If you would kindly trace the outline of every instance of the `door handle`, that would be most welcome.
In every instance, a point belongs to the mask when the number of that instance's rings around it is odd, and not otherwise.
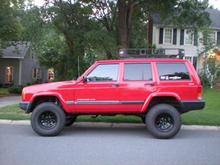
[[[154,86],[155,84],[155,82],[148,82],[143,85],[147,86]]]
[[[120,85],[118,84],[112,84],[113,87],[118,87]]]

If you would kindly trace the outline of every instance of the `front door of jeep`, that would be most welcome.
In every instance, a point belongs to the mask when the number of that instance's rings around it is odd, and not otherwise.
[[[84,79],[85,81],[80,82],[77,87],[75,95],[75,107],[77,112],[82,113],[106,113],[116,111],[119,98],[118,94],[119,68],[119,63],[115,63],[113,64],[97,64],[97,65],[91,72],[86,75]]]

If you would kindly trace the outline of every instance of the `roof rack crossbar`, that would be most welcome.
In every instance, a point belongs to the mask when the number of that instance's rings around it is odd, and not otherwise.
[[[150,49],[140,48],[142,49],[121,49],[119,50],[119,54],[120,58],[178,58],[183,59],[185,54],[184,49],[167,48],[163,48],[155,49],[154,48]]]

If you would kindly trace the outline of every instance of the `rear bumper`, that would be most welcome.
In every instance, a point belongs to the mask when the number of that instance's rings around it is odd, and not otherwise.
[[[31,103],[29,102],[21,102],[20,104],[19,102],[19,106],[23,111],[24,109],[25,113],[30,113],[30,111]]]
[[[182,107],[182,112],[186,112],[194,110],[200,110],[204,108],[205,106],[205,101],[203,100],[187,100],[185,101],[181,101]]]

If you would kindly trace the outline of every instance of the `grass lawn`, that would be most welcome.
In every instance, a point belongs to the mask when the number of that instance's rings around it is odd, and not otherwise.
[[[200,110],[196,111],[192,111],[188,113],[183,114],[182,116],[182,120],[184,124],[188,124],[203,125],[220,125],[220,90],[210,89],[206,89],[203,93],[203,98],[205,99],[206,103],[205,110],[204,108],[201,112]]]
[[[9,94],[8,89],[9,88],[0,88],[0,97],[3,96],[8,95]]]
[[[30,117],[30,115],[29,114],[25,114],[18,106],[19,105],[11,105],[9,106],[8,106],[0,108],[0,119],[18,120],[22,120],[29,119]]]
[[[204,110],[193,111],[186,113],[182,115],[182,120],[183,124],[204,125],[220,125],[220,91],[219,91],[212,89],[208,89],[204,91],[203,95],[206,102],[206,106]],[[105,122],[124,122],[135,123],[142,122],[140,118],[135,116],[126,116],[118,115],[116,116],[112,116],[108,117],[104,116],[100,116],[96,118],[92,118],[91,116],[79,116],[76,121],[84,121]],[[18,105],[12,105],[6,107],[0,108],[0,119],[5,119],[20,120],[29,119],[30,115],[26,114],[21,110],[19,109]]]

